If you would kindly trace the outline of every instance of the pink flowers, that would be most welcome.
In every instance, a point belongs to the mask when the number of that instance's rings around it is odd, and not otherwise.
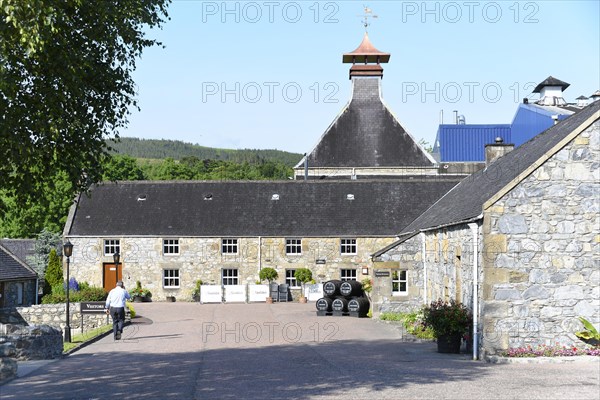
[[[549,357],[572,356],[588,355],[593,356],[600,356],[600,347],[578,348],[574,346],[570,347],[564,346],[560,346],[558,343],[553,346],[544,345],[540,345],[534,348],[530,344],[524,347],[512,348],[501,353],[502,356],[509,357]]]

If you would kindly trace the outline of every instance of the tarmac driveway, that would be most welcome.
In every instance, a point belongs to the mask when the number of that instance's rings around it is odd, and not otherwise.
[[[467,355],[446,355],[437,353],[435,344],[406,342],[399,327],[370,320],[345,317],[317,317],[313,304],[229,304],[203,305],[195,303],[136,303],[136,310],[141,317],[125,328],[123,340],[115,342],[110,335],[62,359],[48,363],[41,368],[0,387],[1,399],[255,399],[520,399],[595,399],[600,391],[600,360],[584,360],[567,363],[525,364],[489,364],[471,361]]]

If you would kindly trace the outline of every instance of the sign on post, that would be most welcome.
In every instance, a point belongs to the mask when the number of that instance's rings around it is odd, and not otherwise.
[[[105,302],[81,302],[80,305],[80,312],[83,314],[101,314],[105,312]]]

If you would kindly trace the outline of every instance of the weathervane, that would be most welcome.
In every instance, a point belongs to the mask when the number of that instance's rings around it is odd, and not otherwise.
[[[370,26],[369,18],[373,18],[374,19],[379,17],[373,13],[371,9],[366,6],[362,6],[364,7],[364,15],[360,15],[358,16],[362,18],[362,22],[366,33],[367,31],[368,26]]]

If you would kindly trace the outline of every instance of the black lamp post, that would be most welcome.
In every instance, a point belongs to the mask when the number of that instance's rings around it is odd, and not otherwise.
[[[114,282],[118,282],[119,278],[117,277],[119,276],[118,271],[120,256],[119,252],[115,252],[113,255],[113,259],[115,264],[116,277],[116,281]]]
[[[67,264],[66,277],[67,281],[66,288],[66,323],[64,335],[64,342],[71,342],[70,314],[70,300],[69,293],[70,268],[70,258],[72,255],[73,248],[73,244],[68,240],[63,246],[63,253],[67,258],[66,262]]]

